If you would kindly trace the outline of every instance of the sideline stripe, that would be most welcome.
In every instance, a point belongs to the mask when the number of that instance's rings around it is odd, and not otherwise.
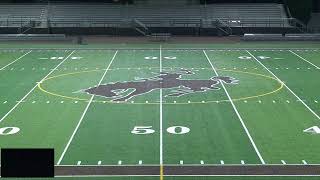
[[[33,51],[31,49],[30,51],[21,56],[8,64],[1,68],[0,70],[3,70],[7,67],[19,60],[27,55]]]
[[[305,102],[290,89],[286,84],[282,81],[271,71],[262,63],[252,54],[248,51],[246,52],[251,56],[262,66],[271,74],[280,82],[295,96],[298,100],[299,101],[311,112],[314,116],[320,120],[320,116],[313,111]]]
[[[244,175],[238,174],[240,175],[165,175],[165,177],[196,177],[194,178],[201,177],[320,177],[320,175]],[[66,177],[64,178],[73,177],[89,177],[87,178],[94,177],[157,177],[160,175],[137,175],[131,174],[133,175],[70,175],[68,176],[64,175],[60,175],[54,177],[59,178]]]
[[[250,134],[250,133],[245,124],[243,120],[234,103],[226,88],[221,80],[219,80],[226,94],[227,95],[230,102],[233,108],[241,123],[247,135],[248,136],[251,143],[255,150],[255,151],[259,158],[262,164],[265,164],[265,162],[258,149],[253,139]],[[216,75],[217,76],[219,76],[218,72],[217,72],[212,63],[210,59],[204,49],[203,52],[205,55],[212,68]]]
[[[296,53],[291,50],[289,50],[290,52],[304,61],[310,64],[318,69],[320,69],[320,68],[306,59]]]
[[[0,123],[13,111],[14,111],[17,106],[27,98],[29,94],[33,92],[36,87],[38,87],[38,84],[42,83],[45,79],[49,76],[62,64],[76,51],[73,51],[62,61],[52,70],[38,83],[20,100],[18,102],[11,110],[0,119]]]
[[[165,179],[163,177],[163,113],[162,115],[163,111],[163,100],[162,95],[163,97],[162,86],[160,89],[160,180],[161,180]],[[162,45],[160,44],[159,54],[160,58],[159,57],[160,61],[159,63],[160,65],[160,74],[162,71]]]
[[[83,113],[82,114],[82,115],[76,127],[67,144],[64,149],[63,153],[61,155],[57,164],[58,165],[60,165],[61,162],[73,139],[80,126],[80,125],[86,114],[95,96],[96,95],[92,95]],[[101,84],[108,71],[116,56],[118,52],[118,50],[117,50],[112,58],[112,59],[109,64],[103,75],[100,80],[98,84],[99,85]]]

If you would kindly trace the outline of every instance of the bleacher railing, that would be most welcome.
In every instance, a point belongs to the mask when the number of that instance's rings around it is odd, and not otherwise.
[[[219,27],[227,29],[235,27],[259,27],[270,28],[274,27],[283,28],[295,28],[302,32],[308,32],[308,28],[300,21],[294,18],[232,18],[234,17],[226,18],[172,18],[168,19],[156,18],[149,18],[136,18],[141,22],[147,27],[184,27],[207,28],[216,28],[217,22],[219,22]],[[135,18],[129,19],[125,18],[121,19],[115,18],[101,18],[91,17],[89,18],[80,18],[64,19],[48,18],[47,23],[49,27],[112,27],[119,28],[123,27],[128,28],[128,22],[130,22]],[[35,27],[44,22],[37,18],[13,17],[6,18],[0,18],[0,27],[15,27],[19,28],[23,27],[27,24],[34,23]]]

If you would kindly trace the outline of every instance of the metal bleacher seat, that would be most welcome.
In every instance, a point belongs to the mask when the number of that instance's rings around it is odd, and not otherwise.
[[[0,9],[0,26],[11,27],[19,27],[25,23],[27,23],[31,21],[40,21],[43,12],[45,8],[45,5],[39,4],[34,5],[24,4],[13,5],[11,4],[1,4]]]
[[[217,23],[231,27],[285,27],[289,25],[283,5],[271,3],[232,4],[222,4],[196,5],[168,5],[160,3],[155,5],[149,4],[141,5],[116,5],[108,3],[81,3],[77,4],[63,3],[52,3],[49,5],[43,4],[27,5],[23,4],[13,5],[7,4],[0,6],[0,26],[13,27],[19,27],[32,20],[47,23],[52,27],[129,27],[132,20],[136,19],[143,23],[149,27],[199,27],[204,26],[204,22],[210,22],[205,24],[206,28],[214,27]]]
[[[287,20],[287,16],[285,11],[283,5],[279,4],[269,3],[263,4],[265,3],[253,3],[245,4],[219,4],[209,5],[207,12],[207,16],[212,19],[219,19],[223,21],[228,24],[232,27],[279,27],[290,26]]]

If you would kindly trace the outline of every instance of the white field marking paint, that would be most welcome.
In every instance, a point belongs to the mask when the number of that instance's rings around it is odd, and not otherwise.
[[[181,164],[179,165],[181,165],[185,164],[184,163],[183,159],[182,161],[181,159],[179,163]]]
[[[281,163],[285,165],[287,163],[283,160],[281,160]]]
[[[222,161],[221,159],[220,164],[224,165],[225,164],[223,160]]]
[[[79,121],[70,138],[67,144],[64,149],[63,153],[61,155],[57,164],[58,165],[60,165],[61,162],[72,141],[80,126],[80,125],[86,114],[95,96],[96,95],[92,95],[84,111],[81,116]],[[118,50],[117,50],[111,60],[108,66],[100,80],[98,84],[98,86],[101,84],[108,71],[116,56],[118,52]]]
[[[3,104],[6,104],[7,102],[8,101],[4,101]]]
[[[317,66],[306,59],[302,57],[296,53],[291,50],[289,50],[291,53],[298,57],[302,60],[308,63],[318,69],[320,69],[320,67]]]
[[[139,160],[138,164],[141,165],[142,165],[143,161],[142,163],[142,160]]]
[[[201,159],[200,164],[203,164],[201,165],[205,164],[203,160],[202,161]]]
[[[266,66],[262,63],[253,55],[248,51],[246,52],[249,54],[262,66],[272,75],[287,88],[301,103],[311,112],[314,116],[320,120],[320,116],[313,111],[303,100],[302,102],[302,99],[293,92],[286,84],[275,75],[272,71],[268,70]]]
[[[288,100],[285,102],[290,103],[290,101]]]
[[[22,99],[16,104],[0,119],[0,123],[13,111],[14,111],[17,106],[19,106],[19,104],[27,98],[29,94],[33,92],[34,90],[38,85],[38,82]],[[66,58],[57,65],[54,69],[56,69],[68,59],[75,51],[72,51]],[[39,83],[42,83],[47,77],[51,75],[54,71],[50,71]]]
[[[252,137],[242,118],[235,105],[224,84],[221,80],[219,80],[221,85],[223,88],[234,110],[240,121],[242,126],[246,133],[254,149],[262,164],[265,164],[265,162]],[[204,49],[203,51],[208,61],[216,75],[217,76],[219,76],[218,72],[217,72],[212,63],[210,59]]]
[[[160,128],[160,155],[159,153],[160,157],[160,166],[164,165],[163,164],[163,92],[161,87],[160,90],[160,98],[159,96],[160,100],[160,126],[159,124]],[[162,46],[160,43],[159,54],[160,58],[159,58],[160,74],[162,71]]]
[[[122,161],[120,159],[118,162],[118,165],[122,165]]]
[[[78,60],[82,58],[83,57],[71,57],[72,60]]]
[[[98,165],[101,165],[102,161],[98,161]]]
[[[320,177],[320,175],[203,175],[205,174],[199,175],[192,175],[188,174],[190,175],[163,175],[163,177],[193,177],[197,179],[199,179],[196,177]],[[57,178],[68,178],[73,177],[71,178],[77,177],[81,178],[80,177],[84,178],[85,177],[89,178],[96,177],[119,177],[117,178],[124,177],[158,177],[161,175],[136,175],[132,174],[130,175],[80,175],[54,176]]]
[[[241,164],[244,165],[245,164],[244,160],[241,160]]]
[[[6,65],[0,69],[1,70],[3,70],[7,67],[11,65],[19,60],[27,55],[32,52],[32,50],[28,52],[18,58]]]
[[[318,103],[318,101],[316,100],[313,102]]]
[[[304,160],[302,160],[302,163],[305,165],[309,164]]]
[[[77,164],[78,166],[81,165],[81,161],[78,161]]]

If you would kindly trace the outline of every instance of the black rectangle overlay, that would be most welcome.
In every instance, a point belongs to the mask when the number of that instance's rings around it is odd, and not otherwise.
[[[22,149],[6,148],[2,148],[1,151],[1,177],[54,177],[54,149]]]

